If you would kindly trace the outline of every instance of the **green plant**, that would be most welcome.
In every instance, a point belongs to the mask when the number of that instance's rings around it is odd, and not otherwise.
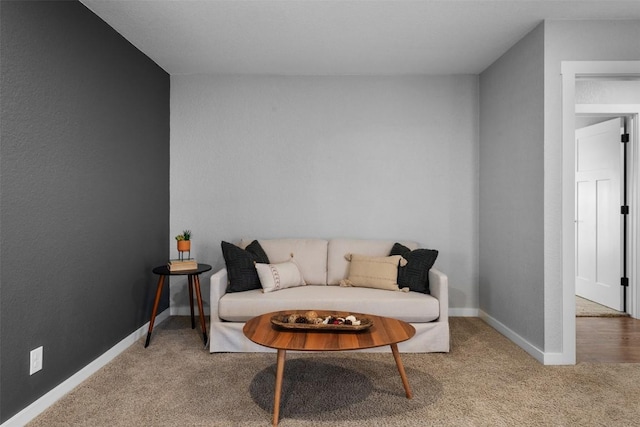
[[[176,236],[175,239],[178,241],[183,241],[181,240],[189,241],[191,237],[191,231],[189,230],[184,230],[182,234]]]

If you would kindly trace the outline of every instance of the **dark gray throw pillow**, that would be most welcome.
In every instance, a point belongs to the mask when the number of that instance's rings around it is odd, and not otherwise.
[[[411,250],[405,246],[399,243],[395,243],[391,250],[390,255],[400,255],[408,261],[405,267],[398,266],[398,283],[401,288],[408,287],[412,291],[430,294],[429,282],[429,278],[428,274],[435,262],[439,252],[431,249],[421,249]]]
[[[255,240],[244,250],[233,244],[223,241],[221,244],[223,256],[224,257],[228,276],[228,284],[226,292],[240,292],[255,289],[261,289],[261,284],[255,266],[254,262],[268,264],[269,260],[266,254],[257,240]]]

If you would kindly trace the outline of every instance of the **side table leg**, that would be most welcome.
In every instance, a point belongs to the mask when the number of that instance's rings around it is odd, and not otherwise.
[[[202,331],[205,345],[205,347],[208,341],[206,325],[205,317],[203,307],[200,284],[198,275],[193,275],[193,281],[195,286],[195,290],[197,299],[199,314]],[[193,316],[192,319],[193,322]]]
[[[192,329],[195,329],[194,313],[193,294],[193,275],[188,275],[188,281],[189,299],[190,305],[191,323]]]
[[[278,349],[277,356],[277,365],[275,387],[274,399],[273,420],[273,425],[274,427],[278,425],[279,417],[280,402],[282,386],[284,369],[286,354],[286,350]]]
[[[410,399],[412,398],[412,393],[405,371],[404,367],[402,363],[398,349],[397,344],[393,343],[395,344],[391,344],[391,347],[393,354],[399,373],[400,374],[407,398]]]
[[[148,332],[145,344],[145,348],[148,347],[157,311],[164,283],[165,276],[161,274],[158,282],[155,299],[153,308],[149,324]]]

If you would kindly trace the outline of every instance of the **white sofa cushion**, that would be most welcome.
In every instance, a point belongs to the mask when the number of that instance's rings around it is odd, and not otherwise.
[[[348,277],[349,269],[349,262],[344,256],[349,253],[375,257],[388,256],[393,246],[396,241],[376,240],[340,239],[331,239],[328,244],[327,267],[327,284],[332,285],[339,285],[340,281]],[[412,250],[418,248],[417,243],[408,241],[397,241]],[[263,246],[264,250],[269,254],[266,248]],[[252,242],[248,240],[247,244]]]
[[[327,282],[327,251],[328,241],[321,239],[257,239],[267,255],[269,259],[270,263],[282,263],[290,260],[292,253],[306,283],[313,285],[325,285]],[[254,240],[246,238],[241,240],[240,247],[244,248]]]
[[[377,315],[395,318],[408,322],[428,322],[438,319],[440,310],[439,303],[435,296],[414,292],[393,292],[377,289],[352,287],[316,286],[311,285],[286,289],[276,292],[264,293],[260,290],[253,290],[242,292],[225,294],[218,302],[219,317],[224,320],[234,322],[245,322],[255,316],[273,311],[288,310],[333,310],[360,313],[373,313]]]

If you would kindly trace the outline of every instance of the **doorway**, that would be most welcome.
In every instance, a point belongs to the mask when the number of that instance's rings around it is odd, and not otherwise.
[[[630,117],[635,141],[630,141],[629,146],[630,152],[629,171],[630,185],[628,191],[630,212],[628,216],[628,232],[629,240],[627,244],[628,253],[626,259],[628,270],[628,286],[626,290],[629,305],[628,309],[632,316],[637,318],[639,314],[640,300],[637,290],[639,259],[638,261],[640,235],[638,210],[640,197],[638,173],[639,162],[637,145],[638,129],[638,116],[640,112],[640,103],[632,104],[609,104],[602,106],[576,104],[576,81],[581,78],[640,79],[640,61],[564,61],[562,65],[563,154],[562,239],[563,244],[562,257],[563,280],[562,285],[562,350],[558,358],[559,363],[576,364],[576,325],[575,308],[576,280],[576,239],[575,206],[576,202],[575,145],[576,114],[585,113],[609,114],[609,116],[623,116]]]

